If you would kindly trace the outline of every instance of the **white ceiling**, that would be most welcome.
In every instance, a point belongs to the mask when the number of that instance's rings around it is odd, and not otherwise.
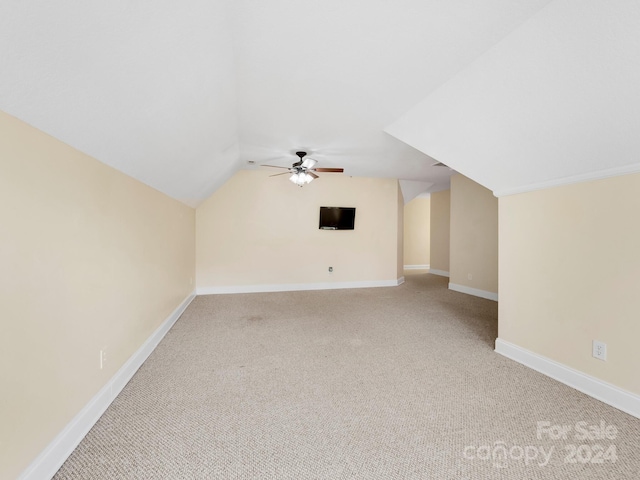
[[[555,0],[501,41],[434,91],[386,130],[398,138],[429,154],[488,188],[498,196],[610,176],[640,171],[640,2],[633,0]]]
[[[447,182],[450,172],[429,168],[435,161],[384,133],[383,129],[432,91],[519,25],[548,1],[477,0],[400,0],[390,1],[352,0],[301,1],[297,0],[235,1],[232,15],[238,77],[238,94],[242,160],[261,160],[304,148],[326,154],[322,166],[342,166],[348,174],[362,176],[383,176],[440,183]]]
[[[629,166],[640,145],[627,139],[638,131],[639,37],[637,30],[640,18],[637,0],[417,0],[189,0],[33,1],[1,0],[0,5],[0,108],[82,151],[190,205],[197,205],[247,162],[287,164],[294,150],[306,148],[326,167],[342,166],[349,175],[400,178],[413,191],[421,184],[431,192],[446,188],[450,169],[430,166],[437,159],[494,190],[508,191],[532,184],[601,169]]]

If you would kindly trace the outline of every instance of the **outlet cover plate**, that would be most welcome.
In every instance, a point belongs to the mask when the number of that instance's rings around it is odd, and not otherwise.
[[[592,354],[594,358],[596,358],[600,360],[606,361],[607,353],[607,348],[605,343],[603,342],[594,340],[593,343],[593,350]]]

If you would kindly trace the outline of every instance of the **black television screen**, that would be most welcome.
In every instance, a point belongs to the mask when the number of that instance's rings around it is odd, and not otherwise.
[[[320,207],[319,228],[327,230],[354,230],[355,214],[355,208],[347,207]]]

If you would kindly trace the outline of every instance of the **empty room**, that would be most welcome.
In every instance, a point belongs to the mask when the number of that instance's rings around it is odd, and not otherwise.
[[[640,267],[640,3],[628,0],[412,0],[392,1],[230,0],[59,2],[1,0],[0,5],[0,367],[0,480],[90,479],[636,479],[640,477],[640,296],[637,286]]]

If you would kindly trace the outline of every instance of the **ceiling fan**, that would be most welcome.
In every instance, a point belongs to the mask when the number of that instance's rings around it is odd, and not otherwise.
[[[292,174],[288,179],[300,187],[309,183],[318,177],[315,172],[326,173],[341,173],[345,170],[342,168],[314,168],[318,161],[310,158],[305,158],[308,152],[302,151],[294,152],[299,158],[299,160],[293,163],[291,167],[285,167],[269,165],[261,165],[266,167],[286,169],[287,172],[271,175],[270,177],[288,174]]]

